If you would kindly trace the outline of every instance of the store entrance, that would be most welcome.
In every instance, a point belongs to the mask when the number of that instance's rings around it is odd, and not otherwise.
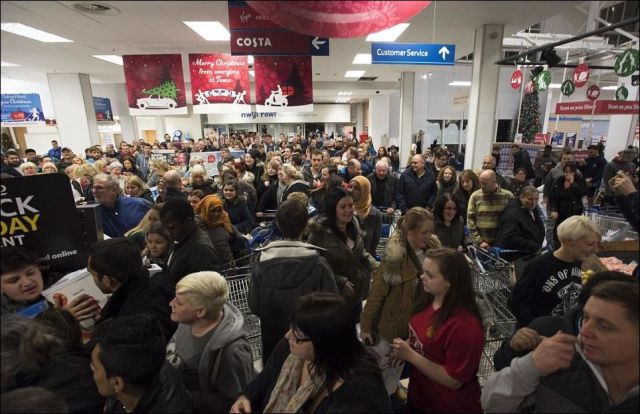
[[[325,132],[325,124],[323,123],[305,123],[304,127],[305,131],[305,135],[308,137],[310,133],[319,134],[321,134]]]

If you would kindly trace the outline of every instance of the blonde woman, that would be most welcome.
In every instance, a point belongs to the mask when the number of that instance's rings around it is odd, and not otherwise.
[[[434,218],[430,212],[420,207],[412,207],[399,221],[385,248],[383,258],[371,285],[366,304],[361,315],[361,337],[365,344],[376,345],[383,341],[382,348],[388,348],[395,338],[408,339],[408,322],[414,314],[423,308],[425,298],[419,284],[422,266],[427,250],[434,248],[441,247],[441,243],[434,234]],[[385,367],[383,373],[388,393],[393,393],[396,389],[401,371]]]
[[[75,182],[79,183],[79,187],[76,187],[85,201],[94,201],[94,197],[92,189],[93,185],[93,177],[99,173],[97,169],[93,166],[88,164],[77,166],[74,171],[74,176]]]
[[[19,168],[23,175],[24,176],[33,176],[37,174],[37,167],[34,163],[30,162],[26,162],[22,164],[21,164]]]
[[[45,162],[42,167],[42,174],[58,173],[58,170],[56,166],[53,162]]]
[[[585,216],[571,216],[562,222],[557,228],[558,236],[561,246],[558,250],[541,255],[527,262],[520,277],[513,288],[510,304],[511,309],[518,322],[517,328],[526,326],[534,319],[540,316],[562,316],[573,308],[581,288],[581,272],[582,262],[595,253],[601,240],[601,232],[597,225]]]
[[[228,302],[229,292],[226,280],[218,273],[211,271],[204,271],[187,275],[178,282],[174,299],[169,304],[172,310],[171,320],[180,324],[167,347],[167,358],[170,363],[184,374],[182,378],[194,378],[185,382],[188,395],[195,412],[229,412],[234,399],[243,392],[248,384],[254,377],[254,372],[251,347],[247,338],[242,313],[232,304]]]
[[[151,207],[136,226],[124,233],[124,237],[130,238],[133,241],[143,250],[146,248],[145,236],[151,225],[155,223],[160,223],[160,205],[152,205]]]
[[[212,180],[208,177],[208,173],[205,167],[201,165],[194,165],[191,169],[189,175],[189,181],[185,188],[185,193],[190,193],[194,190],[200,190],[206,195],[216,194],[218,192],[218,188],[217,183]]]
[[[163,160],[151,160],[150,163],[151,176],[146,184],[150,187],[149,188],[157,186],[158,182],[161,181],[164,174],[169,171],[170,168],[168,163]]]
[[[288,164],[283,164],[278,172],[280,180],[285,184],[285,188],[279,201],[278,205],[287,199],[288,195],[294,192],[302,192],[307,195],[309,195],[309,184],[304,179],[302,172],[297,169],[292,165]]]
[[[141,198],[148,201],[149,203],[153,204],[154,201],[151,192],[148,188],[144,182],[138,175],[132,175],[125,178],[125,189],[124,193],[130,197]]]
[[[121,193],[124,192],[125,182],[125,178],[122,174],[124,168],[122,164],[117,161],[113,161],[107,166],[108,174],[111,175],[118,182]]]

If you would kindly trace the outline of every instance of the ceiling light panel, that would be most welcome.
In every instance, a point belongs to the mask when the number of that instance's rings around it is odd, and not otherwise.
[[[47,43],[54,43],[73,42],[73,41],[60,36],[55,35],[29,26],[19,23],[10,23],[1,23],[1,30],[42,42]]]
[[[453,81],[448,84],[450,86],[471,86],[471,82],[469,81]]]
[[[371,42],[389,42],[394,41],[409,27],[410,23],[401,23],[387,29],[374,33],[369,34],[366,39],[366,41]]]
[[[115,64],[122,66],[123,66],[123,59],[121,56],[115,55],[91,55],[95,58],[99,59]]]
[[[22,65],[20,65],[8,62],[2,61],[1,62],[0,66],[5,67],[18,67]]]
[[[204,39],[208,41],[226,41],[230,40],[230,33],[220,22],[216,21],[183,21],[183,23],[193,30],[200,36]]]
[[[366,71],[361,71],[347,70],[344,76],[346,78],[359,78],[366,73],[364,72]]]
[[[353,58],[352,64],[371,64],[371,54],[359,53]]]

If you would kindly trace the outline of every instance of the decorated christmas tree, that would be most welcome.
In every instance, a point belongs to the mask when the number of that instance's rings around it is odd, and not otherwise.
[[[521,106],[520,115],[519,128],[518,132],[522,133],[522,142],[527,143],[533,142],[535,134],[542,131],[540,119],[538,92],[534,87],[531,93],[525,93]]]
[[[158,95],[163,98],[167,98],[176,99],[178,94],[179,90],[176,86],[175,82],[171,80],[172,81],[167,81],[153,88],[147,89],[143,89],[141,93],[152,95]]]

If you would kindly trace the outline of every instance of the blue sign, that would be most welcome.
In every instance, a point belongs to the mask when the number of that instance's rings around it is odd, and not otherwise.
[[[94,109],[95,109],[96,117],[97,121],[113,121],[113,114],[111,106],[110,99],[106,98],[98,97],[93,97]]]
[[[1,122],[44,122],[45,120],[40,99],[39,94],[31,93],[33,94],[1,94]]]
[[[455,57],[455,45],[445,44],[428,44],[406,43],[379,43],[375,42],[371,44],[371,50],[372,64],[404,64],[427,65],[454,65]]]

